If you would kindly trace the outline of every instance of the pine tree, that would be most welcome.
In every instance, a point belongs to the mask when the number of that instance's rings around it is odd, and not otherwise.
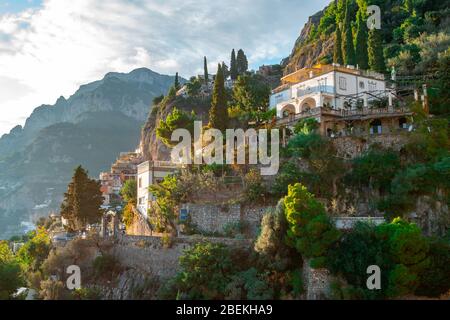
[[[345,6],[345,15],[343,27],[342,48],[343,60],[346,65],[355,65],[355,53],[353,43],[353,38],[352,31],[350,14],[349,10],[348,1],[346,1]]]
[[[99,222],[103,212],[100,208],[103,202],[103,198],[100,189],[100,183],[89,178],[87,171],[80,166],[78,166],[75,171],[71,181],[68,186],[68,190],[64,195],[64,199],[61,205],[61,216],[68,220],[69,223],[68,228],[73,231],[84,229],[89,224]]]
[[[230,75],[232,80],[236,80],[238,76],[238,74],[236,58],[235,50],[233,49],[231,54],[230,69]]]
[[[246,56],[243,50],[241,49],[239,49],[237,55],[236,63],[237,67],[237,71],[238,75],[242,75],[246,73],[248,69],[248,61]]]
[[[360,9],[357,14],[357,25],[356,40],[355,49],[356,63],[360,69],[367,70],[368,68],[368,57],[367,40],[368,42],[367,35],[368,37],[367,30],[367,26],[363,14],[362,10]]]
[[[339,25],[337,25],[335,35],[335,40],[334,49],[333,62],[336,63],[343,65],[342,48],[341,31]]]
[[[223,133],[226,129],[228,124],[228,118],[227,101],[223,74],[222,69],[219,63],[217,74],[215,78],[211,107],[209,114],[209,127],[221,130]]]
[[[205,84],[207,84],[209,80],[209,77],[207,63],[207,59],[205,55],[204,60],[204,78]]]
[[[178,71],[175,76],[174,86],[176,90],[179,90],[180,88],[179,78]]]
[[[369,31],[368,40],[368,62],[370,69],[377,72],[384,73],[386,69],[383,53],[382,43],[380,31],[375,28]]]

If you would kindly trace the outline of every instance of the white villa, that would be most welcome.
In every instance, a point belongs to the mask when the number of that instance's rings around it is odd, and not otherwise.
[[[150,202],[155,200],[153,196],[149,191],[149,186],[160,182],[168,175],[174,172],[178,169],[178,166],[168,161],[147,161],[138,165],[137,170],[137,200],[138,198],[137,208],[142,215],[147,218],[150,206]]]
[[[277,108],[277,117],[282,118],[287,116],[292,113],[297,114],[309,109],[326,105],[334,109],[344,109],[346,100],[349,96],[363,99],[364,106],[368,106],[369,101],[375,97],[387,96],[386,91],[386,83],[383,76],[385,75],[370,71],[358,70],[350,66],[345,67],[335,64],[331,65],[318,65],[311,68],[305,68],[285,76],[281,79],[283,84],[278,88],[274,90],[270,98],[270,108]]]
[[[282,77],[282,85],[274,90],[270,98],[270,109],[276,109],[277,121],[277,126],[293,126],[298,120],[306,118],[315,118],[320,125],[319,130],[322,135],[334,136],[352,133],[359,133],[380,134],[406,128],[406,116],[410,114],[409,110],[394,108],[395,89],[387,87],[384,75],[376,72],[357,69],[351,66],[341,66],[337,64],[330,65],[317,65],[311,68],[305,68]],[[387,106],[371,108],[374,102],[386,101]]]

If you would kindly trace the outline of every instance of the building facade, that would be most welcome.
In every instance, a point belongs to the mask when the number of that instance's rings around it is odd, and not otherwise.
[[[148,212],[150,208],[150,203],[155,200],[149,190],[149,187],[160,182],[168,175],[178,170],[178,166],[168,161],[146,161],[137,165],[137,208],[142,215],[146,218],[148,217]]]
[[[101,186],[101,191],[104,198],[103,207],[109,207],[121,201],[120,195],[120,191],[123,185],[127,180],[136,179],[137,173],[137,167],[140,162],[141,164],[143,157],[139,150],[132,152],[122,152],[114,163],[113,163],[109,172],[101,172],[99,178]]]
[[[319,65],[312,68],[305,68],[283,77],[281,86],[273,90],[270,100],[270,109],[276,109],[277,121],[277,126],[292,127],[301,119],[314,118],[319,124],[319,133],[332,137],[351,135],[379,134],[396,132],[409,129],[408,117],[412,114],[408,109],[395,105],[395,90],[387,86],[384,75],[370,71],[359,70],[350,66],[344,67],[333,63],[333,65]]]
[[[270,108],[276,108],[278,118],[288,117],[291,114],[297,114],[315,107],[327,106],[333,109],[347,109],[351,108],[350,103],[355,100],[360,99],[366,108],[373,99],[388,97],[384,75],[368,71],[358,70],[351,67],[344,67],[334,64],[332,65],[319,65],[312,68],[305,68],[297,71],[282,78],[282,85],[274,90],[270,98]]]

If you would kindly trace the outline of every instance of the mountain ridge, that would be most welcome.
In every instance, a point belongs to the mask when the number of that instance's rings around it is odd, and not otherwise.
[[[160,74],[146,68],[140,68],[127,73],[109,72],[101,79],[81,86],[67,98],[60,96],[52,106],[44,104],[34,109],[23,126],[17,126],[0,138],[0,239],[24,232],[23,226],[30,225],[38,217],[58,209],[74,167],[80,164],[87,169],[92,177],[98,176],[99,172],[107,170],[120,152],[132,149],[139,144],[140,131],[150,111],[153,98],[167,92],[174,82],[174,77]]]
[[[10,132],[3,135],[0,139],[0,153],[4,156],[9,154],[19,146],[24,147],[30,143],[36,133],[41,129],[47,126],[60,122],[72,122],[76,123],[77,116],[82,113],[92,111],[119,110],[126,115],[131,117],[139,121],[145,121],[148,111],[150,105],[151,97],[166,93],[168,87],[173,84],[174,78],[173,76],[162,75],[147,68],[139,68],[127,73],[109,72],[100,80],[94,81],[79,87],[76,92],[67,98],[60,96],[53,105],[43,104],[35,108],[28,118],[23,126],[16,126]],[[108,93],[115,90],[109,90],[108,86],[114,86],[117,91],[134,89],[141,90],[140,97],[136,98],[136,90],[135,90],[124,97],[133,102],[126,108],[122,108],[124,103],[119,104],[112,98],[108,97]],[[138,87],[133,85],[139,83]]]

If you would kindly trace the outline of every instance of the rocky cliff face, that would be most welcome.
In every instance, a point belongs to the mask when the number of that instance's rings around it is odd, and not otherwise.
[[[100,171],[107,170],[120,152],[133,150],[138,144],[141,128],[149,113],[152,99],[156,96],[166,93],[174,81],[174,77],[160,75],[148,69],[138,69],[127,74],[109,73],[103,79],[80,87],[78,91],[68,99],[62,97],[53,105],[44,105],[37,108],[27,120],[24,127],[17,127],[0,139],[0,240],[25,231],[21,224],[29,225],[38,216],[46,215],[53,210],[57,210],[74,167],[81,165],[89,170],[90,176],[97,177]]]
[[[304,26],[297,40],[296,41],[291,55],[282,61],[282,64],[284,68],[284,74],[289,74],[299,69],[312,66],[318,63],[323,58],[331,54],[332,56],[334,41],[332,37],[324,39],[318,39],[314,42],[308,43],[308,39],[313,27],[317,28],[326,8],[323,10],[318,12],[309,18],[307,22]]]
[[[208,114],[210,106],[210,98],[197,98],[199,99],[177,97],[170,101],[163,101],[158,105],[153,107],[152,111],[149,115],[145,124],[141,132],[140,146],[146,159],[161,160],[167,161],[170,160],[170,149],[159,140],[156,135],[156,129],[160,120],[164,120],[170,112],[171,113],[174,107],[178,108],[178,109],[189,113],[193,111],[197,114],[197,119],[202,121],[205,126],[208,120]]]

